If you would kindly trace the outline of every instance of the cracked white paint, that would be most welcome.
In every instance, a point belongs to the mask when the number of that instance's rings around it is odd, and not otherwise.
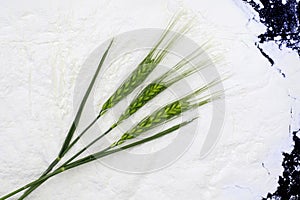
[[[248,23],[248,19],[254,15],[243,12],[245,6],[237,0],[188,1],[154,1],[150,0],[106,1],[21,1],[13,0],[0,3],[0,9],[0,155],[0,196],[36,178],[56,156],[72,118],[72,96],[77,73],[90,52],[102,42],[118,33],[141,28],[163,28],[175,11],[180,7],[189,9],[199,16],[199,22],[188,37],[200,43],[204,33],[204,37],[211,35],[220,43],[229,64],[219,67],[221,71],[229,71],[234,75],[224,86],[234,87],[235,94],[227,99],[226,118],[221,139],[211,154],[204,159],[199,159],[199,149],[197,145],[201,144],[201,140],[197,138],[187,153],[173,165],[158,172],[142,175],[124,174],[105,167],[100,168],[90,164],[60,175],[49,181],[32,194],[28,199],[56,200],[61,199],[83,200],[90,199],[207,199],[221,200],[257,199],[276,189],[278,176],[282,172],[281,163],[281,152],[290,149],[291,139],[289,134],[290,112],[291,104],[300,100],[291,100],[288,94],[297,97],[300,93],[300,89],[297,85],[299,74],[299,60],[296,54],[287,50],[279,51],[275,45],[268,47],[268,51],[274,53],[275,62],[281,63],[287,78],[283,78],[260,53],[254,44],[257,35],[262,26],[254,22]]]

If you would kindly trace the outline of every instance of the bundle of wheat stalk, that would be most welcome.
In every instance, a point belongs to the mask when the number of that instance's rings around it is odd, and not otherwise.
[[[120,116],[116,123],[112,124],[109,129],[102,133],[96,138],[66,161],[57,167],[61,160],[91,127],[106,113],[140,86],[144,81],[165,57],[173,44],[180,40],[180,36],[186,33],[191,27],[191,21],[178,28],[177,22],[182,15],[181,13],[174,16],[167,28],[158,41],[142,61],[135,69],[122,83],[103,105],[97,116],[77,137],[73,137],[76,130],[76,126],[80,120],[83,109],[94,85],[101,68],[113,44],[113,39],[110,43],[103,55],[79,107],[79,108],[56,159],[55,159],[38,179],[0,198],[0,200],[7,199],[25,190],[27,190],[17,199],[23,199],[50,178],[71,169],[123,150],[154,140],[177,130],[195,120],[196,118],[179,123],[171,127],[143,139],[137,139],[138,136],[154,128],[174,119],[179,117],[182,113],[205,105],[212,101],[222,97],[223,93],[219,92],[208,95],[201,95],[215,85],[222,81],[217,79],[205,85],[179,99],[165,105],[146,116],[139,122],[127,131],[116,141],[96,153],[91,154],[79,159],[79,156],[98,141],[113,130],[116,127],[135,113],[141,108],[172,85],[193,74],[209,66],[210,64],[209,60],[202,60],[194,66],[188,65],[190,61],[200,56],[204,52],[201,50],[203,46],[193,52],[167,71],[155,79],[142,89]],[[173,30],[179,33],[172,35]]]

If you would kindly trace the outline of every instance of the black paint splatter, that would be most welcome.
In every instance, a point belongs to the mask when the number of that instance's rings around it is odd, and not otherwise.
[[[273,59],[260,47],[258,43],[255,43],[256,46],[264,57],[270,62],[270,63],[272,67],[275,63]],[[277,71],[283,76],[284,79],[286,77],[285,73],[283,73],[281,69],[277,67],[276,66]]]
[[[255,43],[255,44],[260,51],[262,55],[266,58],[268,58],[266,59],[270,62],[271,66],[273,66],[275,62],[274,61],[268,54],[264,52],[264,50],[258,45],[260,44]]]
[[[253,0],[241,0],[246,2],[253,7],[255,11],[259,14],[260,18],[260,22],[264,24],[267,28],[266,32],[258,36],[260,44],[269,41],[273,41],[278,44],[280,49],[285,46],[296,51],[300,57],[300,1],[298,4],[296,0],[286,0],[285,4],[280,0],[259,0],[263,6],[258,4]]]
[[[280,50],[284,46],[297,52],[300,58],[300,3],[295,0],[287,0],[284,4],[282,0],[260,0],[261,5],[252,0],[241,0],[247,3],[259,14],[260,20],[266,27],[266,32],[261,34],[258,36],[260,44],[271,41],[273,41],[278,45]],[[293,132],[294,148],[290,154],[286,153],[282,153],[284,157],[282,165],[284,167],[284,171],[278,182],[279,185],[277,189],[274,193],[268,193],[266,198],[262,200],[300,200],[300,139],[297,135],[300,130]],[[268,59],[272,66],[274,65],[274,61],[257,43],[255,44],[263,56]],[[281,70],[277,68],[284,78],[285,74]],[[289,126],[289,131],[291,131],[291,126]]]
[[[282,153],[284,157],[282,165],[284,169],[283,175],[279,177],[278,185],[279,183],[279,185],[277,189],[274,193],[268,193],[267,197],[262,199],[265,200],[299,200],[300,198],[300,138],[296,136],[298,135],[297,134],[300,130],[293,132],[294,147],[291,153],[290,154],[286,153]]]

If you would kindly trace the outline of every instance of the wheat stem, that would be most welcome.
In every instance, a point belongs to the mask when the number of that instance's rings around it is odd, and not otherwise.
[[[0,198],[0,200],[4,200],[28,188],[36,185],[40,185],[50,178],[54,176],[64,172],[71,169],[82,165],[93,161],[111,154],[119,152],[129,148],[131,148],[156,139],[168,134],[174,131],[179,129],[179,128],[188,124],[192,122],[195,119],[188,121],[176,125],[169,128],[150,137],[141,140],[116,149],[111,150],[107,150],[108,148],[111,149],[111,147],[109,147],[101,151],[94,154],[92,154],[83,158],[79,160],[58,168],[58,169],[36,180],[29,183],[22,187],[21,187],[14,191]]]
[[[69,149],[69,145],[75,132],[76,128],[77,125],[81,117],[82,112],[89,95],[93,87],[97,77],[110,49],[112,45],[113,41],[112,39],[108,46],[101,59],[93,77],[83,98],[81,102],[75,117],[65,139],[63,144],[57,157],[51,163],[47,169],[42,173],[41,177],[42,177],[49,173],[59,162],[63,156],[67,153]],[[38,187],[34,187],[36,188],[31,188],[22,195],[19,199],[23,199],[24,198],[34,190]]]

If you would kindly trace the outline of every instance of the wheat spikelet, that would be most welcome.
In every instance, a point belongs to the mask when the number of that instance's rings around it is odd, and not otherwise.
[[[140,135],[140,134],[149,130],[177,116],[178,116],[189,108],[189,103],[180,101],[176,101],[156,111],[142,120],[135,126],[131,129],[122,135],[120,139],[116,142],[111,145],[113,146],[117,146],[123,143],[127,140],[135,138]]]
[[[123,113],[120,117],[117,123],[119,123],[132,115],[136,112],[142,107],[149,101],[152,99],[167,88],[165,85],[158,83],[151,83],[142,90],[138,95],[131,103],[128,107]]]
[[[146,59],[145,61],[138,66],[113,94],[104,104],[102,107],[102,113],[110,108],[111,108],[119,102],[129,94],[138,86],[142,83],[145,79],[153,70],[156,66],[156,63],[151,59]]]

